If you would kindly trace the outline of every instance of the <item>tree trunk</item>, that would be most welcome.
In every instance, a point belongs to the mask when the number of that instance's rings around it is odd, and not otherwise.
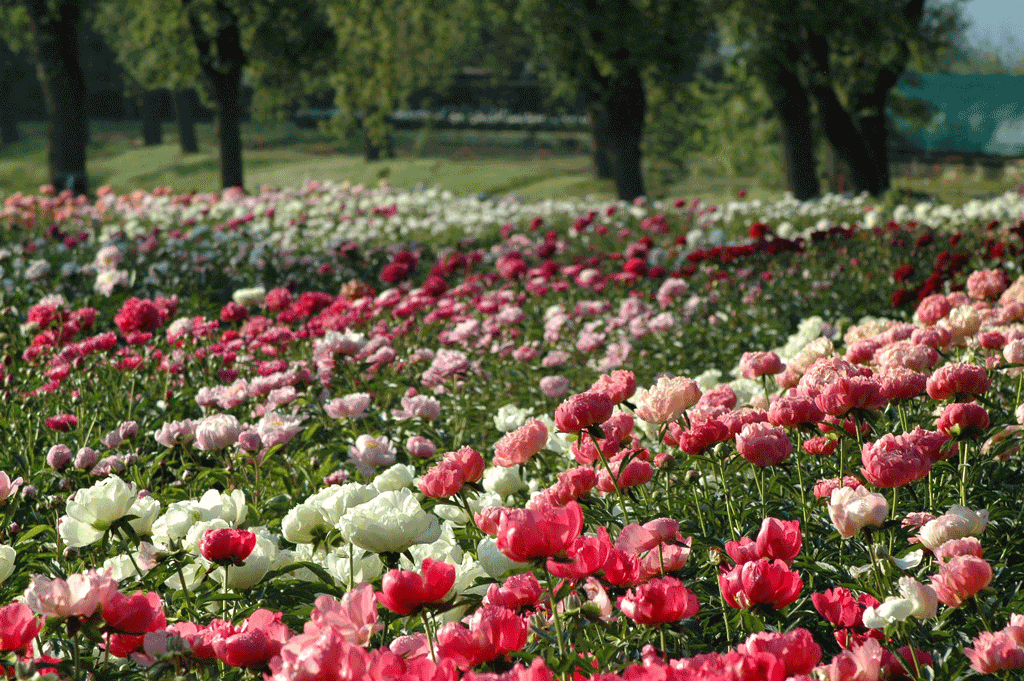
[[[820,184],[817,173],[811,112],[807,91],[797,75],[786,61],[778,59],[776,55],[766,55],[759,69],[780,125],[781,141],[787,186],[796,199],[803,201],[820,197]]]
[[[593,139],[593,151],[592,155],[595,175],[597,179],[613,179],[614,173],[611,161],[609,125],[607,119],[607,113],[604,107],[595,103],[590,106],[588,111],[591,121],[591,127]]]
[[[28,0],[25,4],[36,45],[37,68],[48,114],[48,160],[50,181],[57,190],[70,189],[76,194],[87,194],[86,155],[88,132],[85,79],[79,52],[79,30],[81,7],[75,2],[60,3],[52,14],[45,0]]]
[[[360,128],[363,139],[363,146],[364,160],[371,161],[394,158],[395,154],[393,136],[390,121],[386,118],[382,121],[376,117],[380,114],[377,110],[371,109],[360,123]],[[377,127],[386,131],[382,141],[376,138],[371,129]],[[367,121],[376,121],[379,125],[367,126]]]
[[[218,139],[221,182],[222,189],[237,187],[244,188],[242,155],[240,98],[241,92],[241,71],[232,85],[226,77],[217,89],[217,102],[215,126]]]
[[[867,139],[854,123],[848,112],[844,109],[830,86],[818,85],[812,89],[818,105],[824,133],[840,159],[846,163],[850,169],[850,177],[855,193],[866,192],[874,196],[881,194],[885,189],[880,182],[878,170],[880,166]]]
[[[241,134],[240,130],[241,114],[241,77],[247,58],[241,44],[241,38],[238,18],[226,4],[218,1],[214,5],[218,19],[217,31],[214,37],[207,35],[203,22],[193,9],[192,0],[182,0],[199,56],[201,70],[210,88],[215,104],[215,123],[219,146],[219,160],[222,189],[237,187],[244,189]]]
[[[156,91],[148,90],[143,94],[142,119],[142,133],[144,146],[150,146],[162,144],[162,117],[159,108],[159,95]]]
[[[6,104],[0,105],[0,145],[6,146],[18,142],[20,139],[19,131],[15,114],[14,107],[11,105],[9,96]]]
[[[876,183],[881,193],[891,188],[891,177],[889,165],[888,146],[888,132],[884,113],[882,114],[872,114],[861,118],[860,127],[875,160]],[[884,112],[884,108],[878,110]],[[885,106],[884,102],[881,106]]]
[[[641,144],[646,112],[646,93],[639,71],[629,70],[614,80],[606,95],[604,106],[607,113],[610,157],[618,198],[625,201],[631,201],[646,194],[643,178]]]
[[[173,91],[173,98],[175,110],[175,116],[181,150],[184,153],[198,153],[198,148],[192,109],[193,90]]]

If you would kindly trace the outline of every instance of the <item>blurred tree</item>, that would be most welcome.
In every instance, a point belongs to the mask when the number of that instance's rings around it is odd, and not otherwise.
[[[88,134],[85,75],[82,65],[79,40],[86,0],[1,0],[0,5],[0,31],[12,51],[27,49],[35,55],[38,76],[43,89],[48,118],[48,161],[50,181],[58,190],[69,189],[80,195],[87,192],[86,153]]]
[[[364,154],[367,160],[394,156],[393,127],[390,117],[394,110],[406,103],[415,90],[429,85],[435,90],[441,90],[447,85],[464,61],[460,58],[479,35],[480,3],[473,0],[320,0],[337,38],[333,72],[328,81],[334,89],[338,114],[336,122],[344,131],[361,130],[364,142]]]
[[[321,73],[323,60],[333,55],[333,37],[316,0],[143,0],[127,18],[119,0],[98,0],[95,24],[117,50],[121,62],[139,84],[147,89],[168,88],[175,93],[176,116],[182,129],[182,145],[195,149],[195,133],[189,126],[191,110],[188,101],[190,89],[197,88],[203,100],[214,109],[218,141],[221,182],[223,188],[244,186],[241,128],[243,113],[243,76],[248,77],[257,93],[257,105],[263,104],[262,114],[272,115],[303,96],[311,73]]]
[[[163,14],[156,14],[146,11],[134,12],[126,16],[119,2],[97,2],[92,17],[93,25],[117,54],[118,61],[126,71],[128,90],[143,99],[143,137],[146,144],[159,143],[157,112],[154,107],[155,90],[166,89],[172,91],[181,150],[185,153],[198,152],[191,109],[182,109],[182,93],[196,86],[198,78],[197,61],[187,48],[191,39],[180,14],[172,3],[167,3]]]
[[[756,177],[767,186],[777,186],[780,163],[776,151],[779,140],[779,127],[773,115],[772,104],[762,83],[751,72],[751,66],[747,60],[706,56],[694,80],[677,86],[651,89],[650,107],[643,146],[645,156],[649,161],[647,175],[663,188],[692,174],[722,178]]]
[[[840,159],[849,167],[854,191],[879,194],[890,188],[887,111],[895,86],[911,64],[923,69],[953,47],[961,26],[957,3],[920,0],[830,0],[827,13],[819,0],[727,0],[723,15],[729,18],[738,48],[747,53],[771,97],[780,125],[789,186],[798,198],[811,198],[820,194],[813,157],[814,120]]]
[[[691,77],[710,34],[710,16],[700,0],[519,0],[515,16],[534,42],[538,66],[558,87],[578,95],[585,104],[591,121],[597,171],[611,172],[619,199],[631,200],[647,193],[643,178],[641,145],[651,88],[672,86]]]

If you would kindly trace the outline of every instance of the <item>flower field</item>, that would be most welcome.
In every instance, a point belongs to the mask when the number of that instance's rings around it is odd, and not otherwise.
[[[1019,452],[1024,436],[1024,196],[1016,192],[957,208],[934,204],[887,207],[859,197],[798,202],[525,203],[453,197],[437,190],[402,191],[313,183],[296,190],[263,189],[257,194],[100,193],[94,204],[67,194],[11,195],[0,213],[0,453],[0,666],[16,678],[385,680],[707,679],[737,681],[1013,678],[1024,668],[1024,473]]]

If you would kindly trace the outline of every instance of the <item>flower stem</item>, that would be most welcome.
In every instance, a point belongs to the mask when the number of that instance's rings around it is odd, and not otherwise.
[[[565,654],[565,650],[562,633],[561,624],[556,601],[555,588],[553,577],[545,565],[544,567],[550,594],[550,603],[555,626],[557,642],[560,656],[564,658]]]

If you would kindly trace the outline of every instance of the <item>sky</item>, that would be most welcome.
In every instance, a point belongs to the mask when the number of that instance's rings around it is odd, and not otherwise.
[[[1010,48],[1016,52],[1024,52],[1024,3],[1020,0],[966,0],[963,6],[966,17],[971,20],[972,25],[968,33],[972,43],[985,41],[999,48]]]

